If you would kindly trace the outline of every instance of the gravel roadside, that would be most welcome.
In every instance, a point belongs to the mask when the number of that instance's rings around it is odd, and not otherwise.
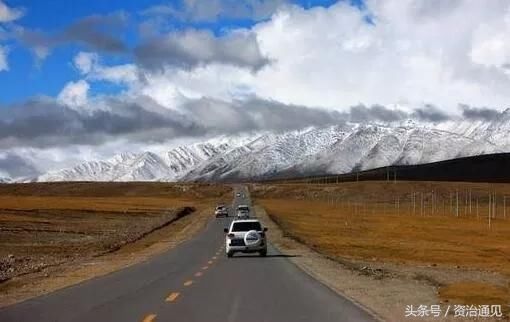
[[[349,260],[331,259],[298,242],[284,233],[275,222],[268,216],[263,207],[256,205],[255,209],[258,216],[265,226],[269,228],[268,235],[270,241],[278,250],[287,255],[292,255],[289,259],[306,272],[338,293],[364,308],[381,321],[459,321],[464,320],[450,315],[446,317],[422,317],[406,318],[406,305],[412,305],[441,305],[444,309],[447,305],[441,302],[437,295],[438,289],[434,281],[417,278],[416,268],[397,267],[386,268],[383,263],[360,263]],[[488,318],[482,321],[497,321]]]

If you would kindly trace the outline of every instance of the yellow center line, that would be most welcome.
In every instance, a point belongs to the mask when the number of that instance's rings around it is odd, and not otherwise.
[[[142,321],[143,322],[153,322],[156,317],[156,315],[154,314],[150,314],[146,316]]]
[[[204,266],[203,268],[202,266],[202,270],[204,270],[208,269],[208,266]]]
[[[180,294],[179,292],[172,292],[166,299],[165,301],[168,302],[172,302],[176,300]]]
[[[191,280],[187,280],[189,281],[184,282],[184,286],[189,286],[193,284],[193,281]]]
[[[199,277],[203,275],[203,273],[202,272],[198,272],[194,274],[196,275],[194,276]]]

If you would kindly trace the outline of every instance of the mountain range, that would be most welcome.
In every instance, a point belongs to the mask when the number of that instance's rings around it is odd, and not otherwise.
[[[382,124],[378,123],[369,124],[347,123],[323,127],[312,127],[300,130],[273,132],[259,132],[213,138],[205,141],[177,147],[163,153],[147,151],[142,153],[124,153],[107,160],[101,160],[79,164],[73,167],[49,172],[26,181],[221,181],[271,178],[277,176],[294,176],[343,173],[391,165],[409,165],[426,163],[462,157],[510,151],[510,111],[505,111],[499,118],[492,120],[453,120],[437,123],[418,122],[413,120]]]

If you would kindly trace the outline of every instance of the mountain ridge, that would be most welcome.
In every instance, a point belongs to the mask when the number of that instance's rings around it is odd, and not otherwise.
[[[502,119],[482,122],[448,121],[436,124],[424,123],[408,120],[399,124],[369,124],[349,123],[320,127],[309,127],[304,129],[278,132],[260,132],[237,135],[216,137],[206,141],[177,147],[161,153],[147,151],[139,153],[123,153],[106,160],[89,161],[70,168],[48,172],[29,181],[229,181],[253,179],[262,179],[289,174],[299,175],[334,174],[394,165],[410,165],[434,162],[463,157],[505,152],[510,152],[510,114]]]

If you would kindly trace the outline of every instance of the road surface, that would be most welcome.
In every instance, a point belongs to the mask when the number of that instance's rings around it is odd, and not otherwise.
[[[266,259],[252,254],[241,254],[229,259],[225,256],[223,228],[228,226],[232,218],[213,219],[198,236],[169,251],[137,265],[48,294],[0,310],[0,321],[5,322],[92,322],[138,321],[149,322],[171,321],[196,322],[228,322],[232,321],[251,322],[274,321],[278,322],[375,321],[372,317],[357,306],[332,291],[299,269],[286,258],[293,254],[281,254],[270,246]],[[248,191],[242,186],[235,190],[245,196],[233,199],[232,209],[239,204],[250,204]]]

